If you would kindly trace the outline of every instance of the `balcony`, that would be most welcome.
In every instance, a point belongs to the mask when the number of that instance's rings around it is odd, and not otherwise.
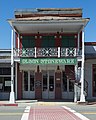
[[[63,57],[75,57],[80,56],[82,55],[78,52],[77,48],[71,48],[73,47],[69,48],[63,48],[59,47],[55,48],[57,47],[51,48],[41,48],[33,47],[35,48],[30,48],[16,49],[15,47],[14,52],[14,57],[26,57],[41,58],[46,58],[51,57],[49,58],[54,57],[58,58]]]

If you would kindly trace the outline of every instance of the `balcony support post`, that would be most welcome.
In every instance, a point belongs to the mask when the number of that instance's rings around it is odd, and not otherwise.
[[[37,57],[36,50],[36,46],[35,49],[35,59]]]
[[[11,87],[10,98],[9,103],[15,103],[15,99],[14,88],[14,55],[13,51],[14,41],[14,31],[12,29],[11,38]]]
[[[18,33],[18,55],[19,57],[19,53],[20,45],[20,41],[19,37],[20,37]]]
[[[81,66],[82,64],[81,69],[81,89],[80,102],[85,102],[85,98],[84,89],[84,29],[82,32],[82,62]]]
[[[80,31],[78,34],[78,47],[77,52],[79,55],[80,47]]]
[[[60,56],[60,47],[58,47],[58,59]]]

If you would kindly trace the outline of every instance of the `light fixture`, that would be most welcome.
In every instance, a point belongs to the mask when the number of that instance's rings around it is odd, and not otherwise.
[[[62,38],[61,34],[59,37],[60,38]]]
[[[77,35],[75,35],[74,38],[77,38]]]
[[[40,71],[39,66],[38,64],[37,66],[37,72],[39,72]]]
[[[43,36],[40,36],[40,40],[42,37]]]
[[[35,39],[37,39],[37,36],[35,36]]]
[[[60,70],[59,64],[57,67],[57,70]]]
[[[58,64],[57,68],[57,72],[60,73],[61,72],[60,67]]]
[[[21,34],[20,39],[22,39],[22,35]]]

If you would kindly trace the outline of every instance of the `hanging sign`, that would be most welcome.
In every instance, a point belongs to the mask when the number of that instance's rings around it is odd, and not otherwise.
[[[44,65],[45,64],[60,64],[71,65],[75,65],[77,63],[77,59],[75,58],[43,58],[39,59],[35,58],[37,59],[33,58],[20,58],[20,64],[38,64],[36,65],[40,64]]]

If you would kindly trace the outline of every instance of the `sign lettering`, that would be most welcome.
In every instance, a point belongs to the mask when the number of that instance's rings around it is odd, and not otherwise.
[[[75,58],[43,58],[39,59],[35,58],[37,59],[33,58],[20,58],[20,64],[38,64],[36,65],[40,64],[44,65],[42,64],[60,64],[71,65],[75,65],[77,63],[77,59]]]

